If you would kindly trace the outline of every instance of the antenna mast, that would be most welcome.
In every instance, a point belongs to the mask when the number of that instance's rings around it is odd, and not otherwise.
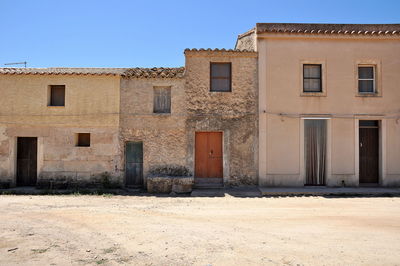
[[[6,63],[3,65],[17,65],[24,64],[25,69],[27,65],[27,63],[25,60],[24,62],[20,62],[10,63]]]

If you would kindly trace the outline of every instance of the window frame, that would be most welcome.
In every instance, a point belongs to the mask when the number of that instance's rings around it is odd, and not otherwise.
[[[357,67],[357,90],[360,95],[366,94],[367,95],[373,95],[377,94],[376,83],[376,69],[377,69],[376,65],[372,64],[358,64]],[[359,76],[359,69],[363,67],[372,67],[373,69],[373,78],[371,79],[361,79]],[[373,91],[371,92],[364,92],[360,91],[359,80],[373,81]]]
[[[299,96],[302,97],[327,97],[328,88],[327,79],[327,68],[328,66],[325,58],[309,58],[307,59],[301,59],[299,60],[297,77],[298,79],[298,87]],[[303,75],[303,65],[321,65],[321,74],[322,92],[304,92]]]
[[[232,62],[210,62],[210,92],[232,92]],[[224,64],[229,65],[229,78],[217,76],[218,77],[213,77],[212,72],[212,65],[217,65],[219,64]],[[212,84],[213,79],[228,79],[229,81],[229,90],[214,90]]]
[[[354,65],[353,66],[353,79],[354,83],[353,88],[355,98],[356,97],[383,97],[383,93],[384,89],[382,85],[382,62],[380,59],[374,58],[358,58],[353,61]],[[369,92],[359,92],[358,79],[359,72],[358,67],[361,66],[374,66],[374,76],[375,80],[374,87],[374,93]]]
[[[65,107],[66,105],[66,85],[64,84],[59,84],[57,85],[53,84],[48,86],[48,102],[47,106],[50,107]],[[64,90],[63,105],[53,105],[53,101],[52,103],[53,97],[53,88],[55,88],[56,87],[63,87]]]
[[[303,77],[302,81],[303,85],[302,92],[306,94],[315,93],[322,93],[323,91],[323,86],[322,82],[323,76],[322,68],[322,64],[312,63],[314,64],[308,63],[304,63],[303,65],[302,63],[303,72],[302,77]],[[305,66],[319,66],[320,77],[318,78],[305,77]],[[317,79],[319,80],[319,84],[320,90],[318,91],[306,91],[305,88],[305,81],[306,79],[310,80]]]

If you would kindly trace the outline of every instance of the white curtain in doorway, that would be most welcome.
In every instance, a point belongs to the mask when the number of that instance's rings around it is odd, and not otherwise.
[[[306,185],[325,185],[326,165],[326,119],[304,119],[304,133],[305,161]]]

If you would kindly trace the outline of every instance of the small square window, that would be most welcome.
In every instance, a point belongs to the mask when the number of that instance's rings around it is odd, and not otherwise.
[[[308,93],[315,93],[322,92],[322,68],[321,64],[304,64],[303,67],[303,92]]]
[[[376,92],[375,87],[375,67],[373,66],[358,66],[358,92],[361,93],[374,93]]]
[[[230,92],[231,90],[231,63],[211,63],[210,66],[210,91],[215,92]]]
[[[49,106],[65,106],[65,85],[50,85],[49,100]]]
[[[77,133],[76,136],[76,146],[79,147],[90,147],[90,133]]]
[[[154,95],[153,112],[156,113],[171,113],[171,88],[169,87],[164,88],[160,87],[155,87],[154,90]]]

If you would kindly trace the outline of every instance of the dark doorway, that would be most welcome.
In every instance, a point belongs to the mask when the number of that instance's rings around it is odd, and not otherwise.
[[[213,181],[210,179],[216,179],[215,181],[219,183],[222,182],[223,174],[223,161],[222,138],[222,132],[196,132],[195,139],[195,178],[207,178],[209,183]]]
[[[304,145],[305,167],[306,181],[305,185],[325,185],[326,167],[327,139],[327,124],[325,119],[305,119],[304,122]]]
[[[379,121],[373,120],[360,120],[359,123],[359,183],[373,183],[375,184],[379,182]]]
[[[127,142],[126,145],[126,151],[125,149],[126,159],[125,169],[126,177],[126,187],[135,187],[135,188],[143,186],[143,142]]]
[[[37,137],[18,137],[17,140],[17,186],[35,186],[37,181]]]

